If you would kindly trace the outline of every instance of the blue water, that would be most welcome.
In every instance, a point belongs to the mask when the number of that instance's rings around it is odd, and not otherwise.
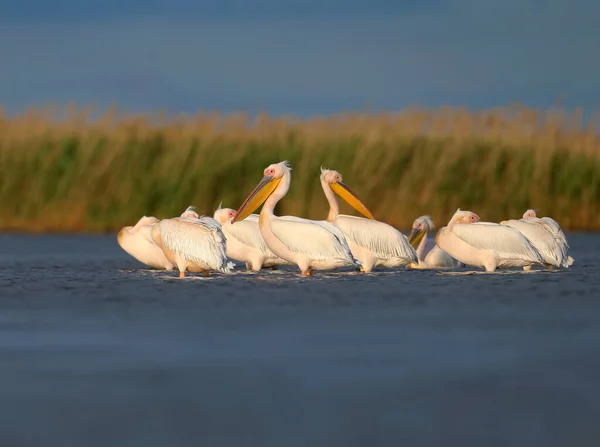
[[[575,263],[569,271],[456,275],[427,271],[386,270],[367,275],[351,271],[317,272],[310,278],[300,277],[295,269],[177,279],[177,273],[149,271],[118,248],[115,236],[0,236],[0,446],[144,446],[301,446],[558,446],[597,446],[600,441],[600,235],[568,234]]]

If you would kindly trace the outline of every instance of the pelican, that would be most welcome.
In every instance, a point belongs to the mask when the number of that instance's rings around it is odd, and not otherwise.
[[[463,263],[471,266],[483,268],[488,272],[492,272],[499,268],[520,267],[543,264],[543,258],[539,252],[522,233],[511,227],[495,223],[485,222],[480,222],[480,218],[475,213],[468,211],[463,211],[459,208],[451,219],[447,226],[440,229],[436,236],[436,244],[454,258]]]
[[[358,197],[343,181],[342,175],[338,171],[321,168],[321,174],[320,179],[323,190],[330,206],[327,221],[337,226],[343,233],[347,240],[353,256],[362,263],[361,270],[366,273],[371,272],[375,266],[395,267],[418,262],[418,257],[416,252],[409,242],[406,236],[388,224],[375,220],[372,214]],[[337,194],[366,218],[348,215],[339,214],[339,207],[334,192]]]
[[[258,271],[263,267],[273,267],[279,265],[289,265],[291,263],[275,255],[266,244],[260,231],[258,222],[260,217],[256,214],[251,214],[235,225],[230,222],[236,214],[236,210],[229,208],[221,208],[222,203],[215,212],[213,217],[221,224],[223,232],[227,240],[226,251],[228,257],[237,261],[244,262],[249,270]]]
[[[550,218],[537,218],[535,210],[527,210],[524,214],[522,219],[517,220],[513,219],[499,223],[516,229],[526,236],[530,241],[538,250],[544,259],[544,263],[550,267],[561,267],[566,268],[573,264],[573,258],[568,255],[569,247],[564,234],[557,222]],[[524,269],[529,269],[529,266],[525,266]]]
[[[169,262],[178,268],[180,278],[184,278],[186,271],[204,273],[204,276],[209,276],[209,271],[212,270],[229,273],[233,267],[233,263],[228,263],[226,255],[226,239],[218,222],[212,218],[198,215],[194,207],[190,205],[180,217],[161,220],[153,225],[144,226],[139,230],[147,240],[159,246]]]
[[[264,202],[259,218],[259,228],[265,242],[273,253],[283,259],[298,266],[303,276],[310,276],[313,270],[321,270],[334,269],[346,266],[360,266],[360,262],[353,258],[350,248],[342,232],[329,222],[309,220],[293,216],[276,216],[273,211],[276,205],[285,195],[289,190],[291,179],[291,168],[286,160],[269,166],[263,172],[264,176],[252,193],[248,196],[231,221],[234,226],[238,222],[242,221]]]
[[[408,239],[412,246],[415,247],[418,257],[418,264],[410,264],[409,267],[416,269],[443,268],[455,268],[464,267],[464,264],[456,260],[434,243],[432,248],[428,243],[428,233],[435,228],[433,221],[430,216],[424,215],[416,219],[413,223]]]
[[[160,220],[152,216],[144,216],[133,226],[127,226],[122,228],[117,235],[117,240],[122,249],[140,262],[152,268],[160,270],[171,270],[175,267],[165,256],[161,248],[152,241],[147,240],[142,234],[141,228],[146,227],[151,227]]]

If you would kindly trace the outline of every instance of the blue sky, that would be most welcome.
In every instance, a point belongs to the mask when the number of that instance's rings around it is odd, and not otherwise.
[[[0,3],[0,104],[15,112],[28,106],[73,101],[81,105],[117,103],[122,108],[138,111],[165,108],[172,112],[206,110],[242,110],[305,115],[364,109],[368,105],[371,110],[396,110],[409,105],[488,107],[505,105],[517,101],[536,107],[551,107],[559,97],[567,107],[582,106],[589,110],[600,105],[600,26],[600,2],[593,0],[507,0],[494,2],[481,0],[112,0],[19,0]]]

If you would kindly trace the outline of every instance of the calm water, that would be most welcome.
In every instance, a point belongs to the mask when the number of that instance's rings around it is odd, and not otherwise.
[[[600,235],[569,235],[575,264],[569,271],[553,272],[450,275],[424,271],[385,271],[363,276],[354,272],[320,273],[311,278],[300,278],[295,269],[176,279],[177,273],[149,271],[120,250],[113,235],[104,237],[35,237],[5,235],[0,238],[0,446],[233,446],[396,446],[431,445],[456,446],[597,446],[600,441]]]

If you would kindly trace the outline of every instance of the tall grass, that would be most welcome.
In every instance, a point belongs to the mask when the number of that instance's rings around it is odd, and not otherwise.
[[[115,108],[92,121],[90,109],[71,108],[67,110],[33,109],[13,118],[0,114],[0,230],[39,231],[111,231],[135,222],[144,214],[161,218],[179,215],[190,203],[197,206],[199,212],[210,215],[222,200],[223,206],[237,208],[260,179],[264,168],[271,163],[289,159],[293,168],[291,190],[278,206],[277,212],[316,219],[325,219],[328,206],[319,182],[320,166],[337,169],[371,209],[376,218],[406,230],[417,216],[429,213],[440,227],[458,207],[477,212],[483,220],[496,221],[520,216],[529,206],[539,210],[540,214],[555,217],[564,228],[574,230],[600,230],[600,142],[595,126],[596,116],[584,123],[580,110],[569,113],[561,110],[539,111],[517,106],[480,112],[449,108],[437,110],[406,109],[396,114],[351,114],[305,119],[261,115],[252,120],[242,113],[229,115],[203,114],[167,119],[159,114],[121,116]],[[341,211],[353,213],[345,204]]]

